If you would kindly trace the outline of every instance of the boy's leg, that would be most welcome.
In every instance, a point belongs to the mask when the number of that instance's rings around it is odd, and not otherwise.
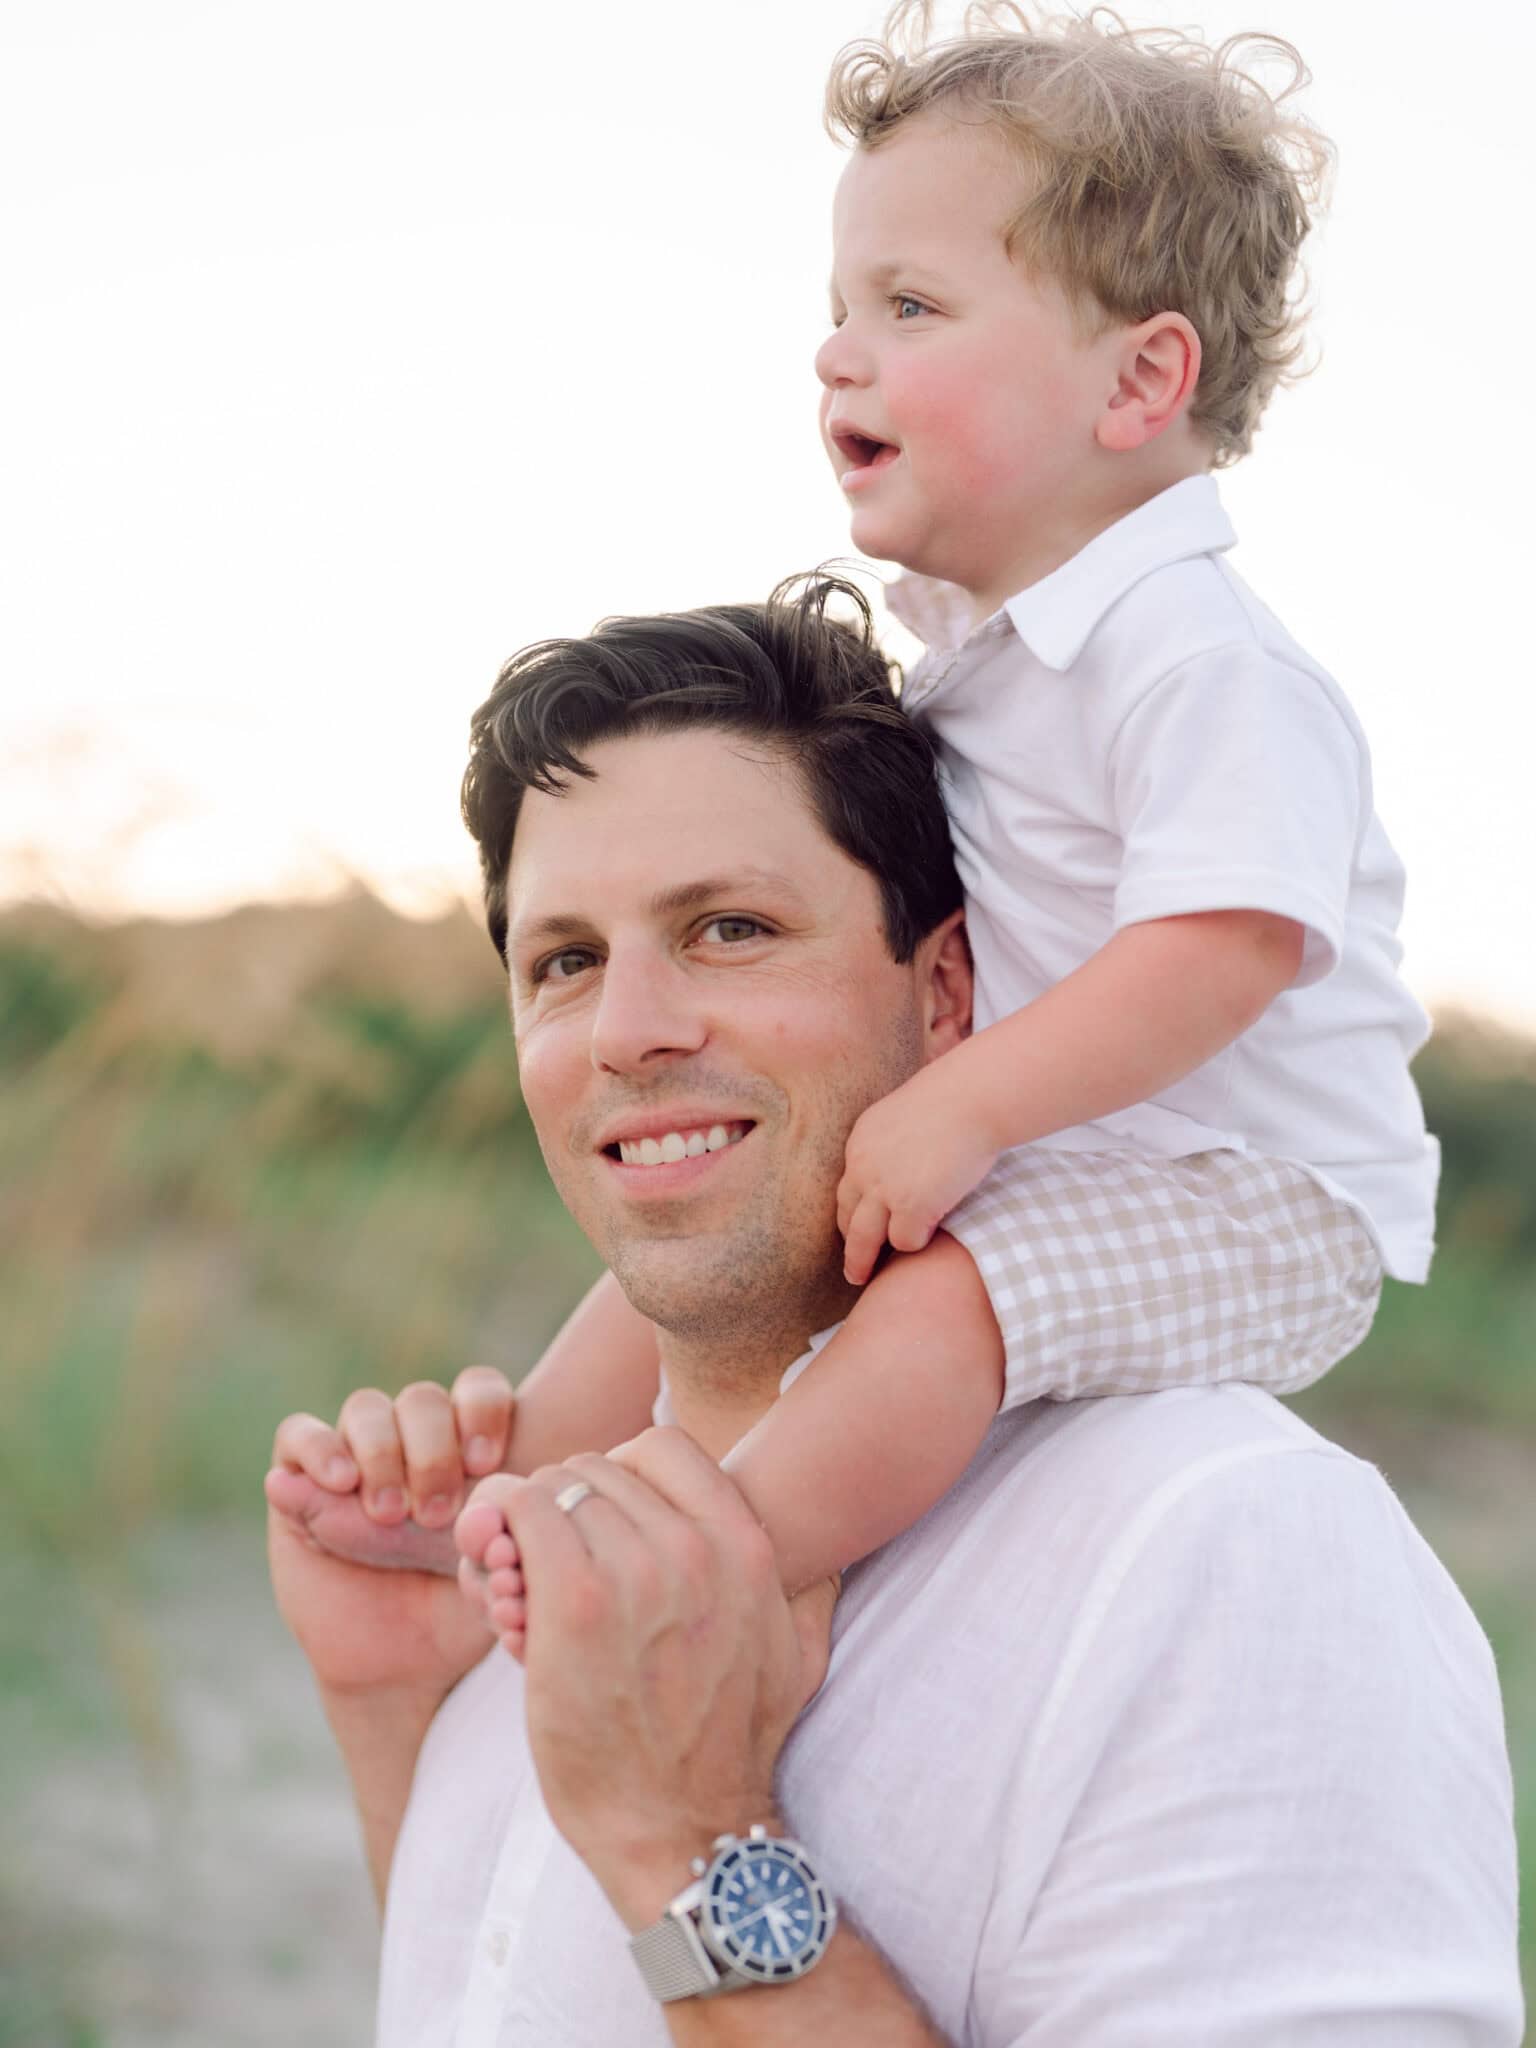
[[[1162,1160],[1128,1152],[1077,1153],[1032,1146],[1005,1153],[988,1179],[945,1220],[945,1228],[967,1246],[984,1281],[1007,1348],[1006,1407],[1041,1398],[1067,1400],[1241,1381],[1284,1394],[1306,1387],[1359,1344],[1370,1327],[1383,1282],[1380,1255],[1358,1214],[1297,1165],[1224,1149]]]
[[[846,1322],[723,1463],[772,1538],[785,1591],[792,1596],[873,1551],[915,1523],[963,1473],[996,1413],[1003,1384],[1003,1345],[974,1264],[962,1247],[942,1233],[923,1252],[893,1258],[864,1292]],[[522,1652],[526,1612],[515,1548],[495,1505],[476,1500],[458,1518],[462,1586],[478,1602],[514,1656]],[[627,1446],[608,1454],[625,1464]]]
[[[923,1252],[893,1257],[864,1291],[845,1323],[723,1463],[772,1537],[785,1591],[792,1595],[867,1555],[908,1528],[945,1494],[968,1465],[998,1410],[1003,1384],[1003,1343],[976,1265],[961,1245],[941,1231]]]

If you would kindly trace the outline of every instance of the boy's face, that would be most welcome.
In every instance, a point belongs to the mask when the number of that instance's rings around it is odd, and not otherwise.
[[[1120,336],[1114,331],[1084,339],[1059,288],[1026,275],[1004,247],[1004,227],[1022,202],[1028,174],[994,129],[974,117],[961,122],[932,111],[914,118],[877,148],[856,151],[840,183],[834,209],[833,332],[817,354],[823,438],[852,510],[851,537],[861,552],[957,583],[975,598],[979,616],[1062,562],[1099,528],[1092,501],[1099,484],[1094,426],[1116,391]]]

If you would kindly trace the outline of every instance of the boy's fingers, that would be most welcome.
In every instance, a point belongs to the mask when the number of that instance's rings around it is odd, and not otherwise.
[[[502,1469],[507,1452],[515,1394],[507,1376],[495,1368],[479,1365],[465,1368],[454,1381],[450,1396],[466,1471],[478,1478]]]
[[[338,1419],[339,1429],[361,1472],[364,1510],[375,1520],[393,1522],[404,1519],[407,1512],[404,1459],[396,1422],[394,1402],[378,1389],[363,1389],[348,1396]]]
[[[357,1487],[360,1474],[337,1431],[313,1415],[297,1412],[285,1418],[279,1425],[274,1438],[272,1461],[274,1466],[304,1473],[318,1484],[332,1491],[349,1492]]]
[[[434,1382],[420,1381],[405,1388],[396,1398],[394,1406],[396,1429],[403,1455],[411,1515],[423,1527],[442,1527],[453,1518],[462,1502],[464,1470],[455,1415],[446,1389]]]
[[[923,1250],[932,1239],[936,1227],[915,1210],[892,1213],[888,1227],[889,1240],[894,1250],[910,1253]]]
[[[884,1203],[877,1197],[867,1195],[862,1198],[845,1234],[844,1275],[851,1285],[863,1285],[869,1278],[887,1238],[889,1213]]]

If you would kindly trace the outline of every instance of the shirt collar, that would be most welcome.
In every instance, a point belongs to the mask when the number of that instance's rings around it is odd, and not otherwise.
[[[1006,601],[1000,612],[977,628],[973,638],[997,629],[1005,614],[1020,638],[1043,665],[1057,672],[1069,669],[1106,613],[1136,584],[1155,571],[1203,554],[1223,552],[1235,544],[1236,534],[1220,502],[1214,478],[1202,475],[1181,480],[1102,532],[1054,572]],[[888,609],[933,650],[953,650],[965,641],[969,602],[959,588],[935,578],[906,574],[887,592]]]

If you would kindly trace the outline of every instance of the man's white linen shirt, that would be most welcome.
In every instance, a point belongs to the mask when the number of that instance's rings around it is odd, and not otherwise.
[[[951,587],[907,576],[890,591],[891,610],[931,646],[903,692],[904,704],[936,737],[976,971],[978,1028],[1020,1009],[1070,974],[1126,925],[1176,915],[1238,908],[1271,912],[1302,924],[1306,945],[1298,978],[1238,1040],[1154,1099],[1038,1141],[1058,1150],[1128,1149],[1161,1158],[1226,1147],[1298,1163],[1360,1211],[1395,1278],[1422,1281],[1430,1263],[1438,1154],[1407,1067],[1429,1024],[1397,974],[1404,872],[1375,814],[1367,742],[1344,695],[1222,559],[1236,538],[1209,476],[1178,483],[1106,530],[1056,571],[1012,598],[957,648],[946,646],[957,612]]]
[[[906,1535],[849,1572],[835,1616],[830,1674],[785,1747],[777,1787],[785,1816],[857,1926],[883,1951],[956,2048],[1516,2048],[1521,2038],[1510,1783],[1492,1655],[1465,1604],[1380,1478],[1256,1389],[1226,1387],[1023,1407],[1000,1416],[962,1482]],[[497,1649],[447,1699],[425,1741],[392,1870],[381,1979],[378,2048],[664,2048],[670,2034],[630,1958],[623,1924],[547,1817],[527,1747],[520,1670]]]

